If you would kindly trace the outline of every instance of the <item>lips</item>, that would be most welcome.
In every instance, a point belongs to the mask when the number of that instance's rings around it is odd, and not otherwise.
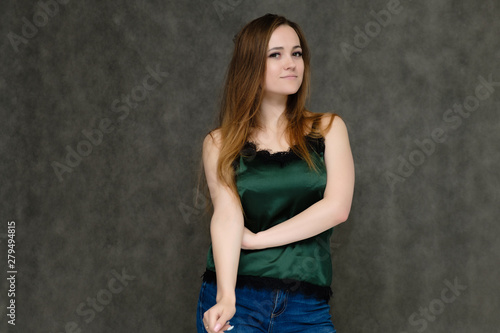
[[[287,76],[282,77],[280,78],[285,78],[286,80],[286,78],[290,79],[297,78],[297,75],[289,75]]]

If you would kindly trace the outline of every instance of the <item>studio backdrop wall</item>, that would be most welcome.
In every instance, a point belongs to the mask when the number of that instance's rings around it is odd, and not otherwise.
[[[342,116],[348,128],[355,163],[356,181],[352,208],[348,221],[334,228],[331,245],[333,270],[331,313],[338,332],[473,332],[482,333],[499,332],[500,227],[498,222],[500,143],[499,107],[500,103],[500,4],[495,1],[450,0],[276,1],[211,0],[207,1],[115,1],[24,0],[1,2],[0,134],[1,282],[0,314],[1,332],[194,332],[197,301],[208,248],[210,216],[202,215],[204,203],[194,198],[203,137],[216,124],[217,103],[233,47],[233,36],[249,21],[267,13],[282,14],[302,26],[312,52],[312,90],[308,108],[313,112],[333,112]]]

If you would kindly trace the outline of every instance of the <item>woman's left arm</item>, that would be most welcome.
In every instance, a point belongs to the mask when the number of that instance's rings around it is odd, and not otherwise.
[[[331,113],[330,117],[336,117],[325,137],[325,146],[324,159],[327,172],[327,182],[323,198],[295,216],[273,227],[255,234],[245,228],[242,243],[242,248],[255,250],[284,245],[312,237],[333,227],[347,220],[350,212],[354,189],[355,172],[353,159],[346,126],[343,120]],[[324,117],[327,121],[329,123],[329,117]]]

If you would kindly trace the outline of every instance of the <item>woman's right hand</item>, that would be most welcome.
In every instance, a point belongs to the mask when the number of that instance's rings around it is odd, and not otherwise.
[[[212,307],[205,312],[203,319],[203,323],[207,332],[212,333],[227,331],[233,328],[229,323],[229,320],[233,317],[236,312],[236,308],[234,300],[225,299],[221,299]]]

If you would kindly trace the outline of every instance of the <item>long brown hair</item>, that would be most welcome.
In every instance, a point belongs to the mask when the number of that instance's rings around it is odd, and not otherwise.
[[[282,16],[271,14],[267,14],[246,24],[234,39],[235,44],[232,58],[226,73],[225,82],[220,105],[220,110],[217,127],[207,133],[213,137],[213,131],[220,130],[221,146],[217,169],[218,178],[232,190],[235,195],[239,197],[235,181],[235,176],[232,162],[237,158],[253,129],[261,128],[259,121],[259,111],[263,96],[261,85],[264,79],[266,68],[266,57],[269,41],[274,30],[281,25],[287,25],[294,29],[298,36],[302,50],[302,56],[304,63],[303,81],[298,91],[288,97],[284,114],[287,120],[285,134],[293,152],[305,160],[310,168],[317,172],[317,167],[311,158],[308,150],[305,136],[307,131],[313,137],[320,137],[324,135],[322,131],[309,132],[307,124],[318,121],[325,113],[314,113],[309,115],[305,107],[306,101],[310,95],[310,52],[304,34],[298,25]],[[208,188],[205,180],[204,187],[205,201],[211,203]],[[198,176],[198,190],[203,172],[203,165],[201,160]],[[333,118],[325,130],[330,128]]]

